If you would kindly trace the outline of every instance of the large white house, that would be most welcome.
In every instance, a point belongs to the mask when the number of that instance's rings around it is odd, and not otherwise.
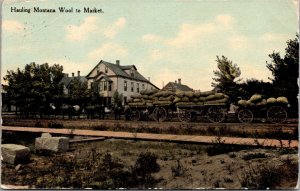
[[[120,65],[120,61],[116,59],[116,63],[111,63],[101,60],[89,73],[86,77],[88,84],[88,88],[90,88],[95,92],[99,93],[100,96],[104,98],[104,102],[108,105],[112,103],[112,98],[115,91],[117,91],[123,95],[124,99],[124,104],[128,98],[132,95],[138,93],[142,90],[149,89],[158,89],[158,87],[153,84],[138,72],[136,67],[133,65],[123,65],[125,66]]]

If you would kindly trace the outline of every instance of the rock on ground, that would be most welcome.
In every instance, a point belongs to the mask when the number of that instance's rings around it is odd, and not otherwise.
[[[1,153],[2,159],[3,161],[8,163],[13,164],[21,163],[29,161],[30,157],[30,149],[27,147],[21,145],[13,144],[2,144],[1,147]]]
[[[65,137],[38,137],[40,138],[36,138],[35,143],[35,149],[38,150],[42,150],[56,152],[66,152],[69,148],[69,138]]]

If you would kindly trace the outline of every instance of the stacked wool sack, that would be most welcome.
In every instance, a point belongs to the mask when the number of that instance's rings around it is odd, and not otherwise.
[[[128,105],[131,106],[152,106],[153,102],[151,98],[152,95],[154,94],[159,90],[153,89],[155,90],[142,90],[139,95],[139,93],[137,93],[133,95],[131,95],[131,98],[127,100]]]
[[[198,92],[186,91],[177,91],[174,100],[174,104],[175,102],[177,106],[183,105],[182,106],[204,105],[205,104],[222,104],[227,102],[228,100],[228,96],[222,93],[217,93],[213,91]]]
[[[284,104],[288,104],[288,101],[286,97],[280,97],[276,98],[272,97],[267,99],[263,99],[262,95],[258,94],[255,94],[251,96],[249,100],[243,100],[243,99],[238,101],[238,105],[246,107],[261,106],[263,107],[270,104],[274,104],[279,103]]]
[[[167,91],[159,91],[156,93],[148,97],[151,98],[153,100],[153,104],[156,105],[169,105],[173,103],[175,93],[171,91],[165,90]]]

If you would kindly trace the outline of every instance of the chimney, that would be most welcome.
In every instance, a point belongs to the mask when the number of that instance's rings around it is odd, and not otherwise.
[[[69,76],[68,73],[63,73],[64,75],[64,77],[68,77]]]
[[[77,71],[78,75],[79,78],[80,76],[80,71]]]
[[[178,84],[181,84],[181,78],[178,78]]]
[[[72,77],[74,77],[74,71],[72,74]]]
[[[120,60],[116,60],[116,65],[120,66]]]

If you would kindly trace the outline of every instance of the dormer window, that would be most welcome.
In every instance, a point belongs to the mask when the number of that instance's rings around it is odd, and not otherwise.
[[[109,67],[105,66],[105,73],[108,73],[108,68]]]
[[[130,76],[133,77],[134,77],[134,70],[132,68],[130,71]]]

